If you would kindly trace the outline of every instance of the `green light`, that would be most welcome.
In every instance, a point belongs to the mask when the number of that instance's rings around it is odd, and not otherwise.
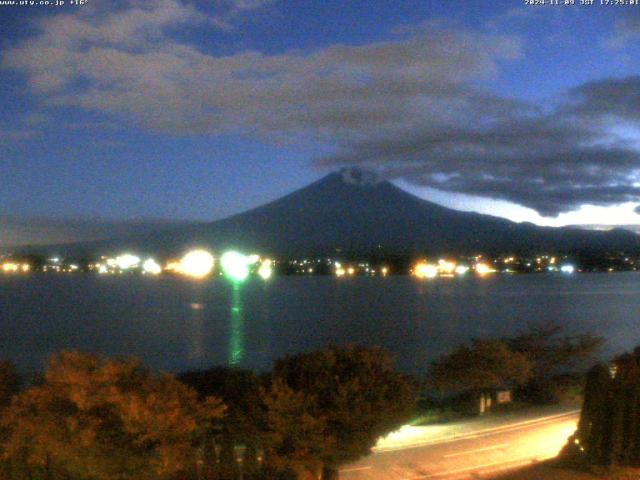
[[[249,274],[249,265],[250,263],[248,257],[237,252],[233,251],[228,251],[223,254],[220,260],[221,267],[225,274],[231,279],[235,281],[242,281],[246,279]]]

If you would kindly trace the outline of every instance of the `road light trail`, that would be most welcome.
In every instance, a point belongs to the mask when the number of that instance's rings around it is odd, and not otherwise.
[[[455,436],[445,435],[446,431],[436,429],[439,438],[431,438],[429,427],[424,427],[426,433],[421,444],[415,434],[405,446],[398,445],[397,438],[392,447],[385,447],[385,442],[380,442],[379,447],[372,455],[341,470],[341,478],[348,480],[399,480],[456,479],[477,478],[481,475],[485,478],[495,472],[554,457],[566,443],[567,439],[575,430],[579,414],[577,410],[558,414],[542,416],[536,418],[514,419],[508,423],[487,428],[480,420],[476,423],[480,427],[474,430],[468,426],[465,431]],[[457,424],[451,424],[450,428],[457,429]]]
[[[532,424],[538,424],[580,414],[578,410],[570,410],[550,415],[538,416],[524,420],[516,420],[496,426],[486,427],[481,427],[479,422],[462,422],[450,424],[424,427],[416,427],[406,426],[382,439],[378,443],[373,449],[374,452],[384,452],[423,447],[428,445],[445,443],[451,441],[456,441],[468,438],[478,438],[496,433],[506,429],[511,430],[526,427]],[[459,428],[467,424],[473,424],[470,430]]]
[[[355,472],[358,471],[369,470],[373,467],[369,466],[364,466],[360,467],[356,467],[341,469],[340,472],[343,473]]]
[[[509,445],[504,443],[497,445],[470,450],[444,455],[444,458],[451,458],[459,456],[468,455],[502,448],[503,448]]]

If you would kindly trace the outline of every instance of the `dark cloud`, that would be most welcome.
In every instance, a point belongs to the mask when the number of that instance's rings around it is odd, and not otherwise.
[[[628,122],[640,122],[640,75],[617,79],[611,79],[589,82],[571,90],[571,96],[575,99],[575,103],[571,109],[572,112],[589,117],[615,118]]]
[[[339,152],[320,160],[322,165],[345,165],[356,164],[382,170],[387,176],[442,190],[503,199],[532,208],[543,215],[550,216],[579,208],[582,204],[607,205],[640,200],[640,128],[640,77],[590,82],[569,92],[569,100],[546,113],[504,103],[504,99],[485,97],[482,103],[474,99],[465,115],[460,116],[461,126],[438,128],[426,123],[417,129],[376,139],[343,144]],[[467,117],[483,119],[475,122],[464,121]]]

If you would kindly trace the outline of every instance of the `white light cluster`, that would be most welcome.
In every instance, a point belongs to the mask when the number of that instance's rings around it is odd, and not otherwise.
[[[180,273],[195,278],[201,279],[209,275],[213,270],[215,261],[213,255],[206,250],[196,249],[198,250],[193,250],[184,255],[180,261],[179,268]]]

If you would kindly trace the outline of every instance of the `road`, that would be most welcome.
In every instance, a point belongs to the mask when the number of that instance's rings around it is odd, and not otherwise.
[[[576,427],[580,411],[572,410],[544,410],[500,418],[482,419],[439,426],[413,427],[404,427],[379,442],[371,455],[340,470],[340,478],[344,480],[414,480],[429,479],[448,480],[489,478],[499,472],[556,456]]]

